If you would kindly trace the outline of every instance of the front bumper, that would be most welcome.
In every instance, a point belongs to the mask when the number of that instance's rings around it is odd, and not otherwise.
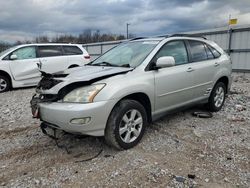
[[[109,115],[117,101],[114,100],[104,101],[84,104],[74,103],[61,103],[57,102],[47,103],[39,103],[39,113],[41,121],[48,123],[52,127],[63,130],[67,132],[73,133],[90,135],[95,136],[104,136],[104,132]],[[85,124],[71,124],[72,119],[84,118],[89,117],[91,118],[89,122]]]

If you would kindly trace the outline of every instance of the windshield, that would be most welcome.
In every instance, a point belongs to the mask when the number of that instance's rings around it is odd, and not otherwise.
[[[10,48],[9,48],[5,50],[0,53],[0,57],[3,56],[3,55],[8,53],[16,47],[12,47]]]
[[[122,44],[114,48],[107,52],[91,63],[91,65],[96,65],[113,66],[128,67],[132,67],[134,68],[140,65],[149,54],[155,47],[159,42],[160,41],[153,40],[151,41],[134,41]]]

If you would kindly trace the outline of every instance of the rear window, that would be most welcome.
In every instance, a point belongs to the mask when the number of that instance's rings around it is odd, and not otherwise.
[[[38,53],[40,57],[46,57],[59,56],[63,55],[61,46],[39,46],[38,49]]]
[[[192,60],[194,62],[206,60],[208,59],[204,44],[202,42],[196,41],[189,41],[190,47],[191,48]]]
[[[220,56],[221,54],[215,49],[213,47],[209,46],[208,47],[212,53],[214,57],[215,58],[221,57]]]
[[[215,58],[212,52],[206,44],[205,47],[207,54],[207,58],[210,59],[214,59]]]
[[[65,55],[79,55],[83,54],[82,50],[76,46],[63,46],[64,54]]]

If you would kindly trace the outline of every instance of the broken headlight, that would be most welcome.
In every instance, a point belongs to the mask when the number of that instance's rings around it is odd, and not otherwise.
[[[63,102],[81,103],[89,103],[93,102],[94,98],[99,92],[100,91],[104,88],[105,84],[93,84],[95,85],[85,86],[87,87],[82,87],[75,89],[70,92],[63,98]]]

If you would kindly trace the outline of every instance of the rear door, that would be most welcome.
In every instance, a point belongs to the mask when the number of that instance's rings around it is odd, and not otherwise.
[[[49,73],[53,73],[65,70],[68,68],[68,59],[67,57],[63,55],[63,51],[61,46],[59,45],[39,45],[38,48],[38,53],[40,60],[40,69],[45,72]]]
[[[193,83],[193,78],[192,71],[189,70],[190,66],[188,58],[188,55],[185,44],[181,39],[176,41],[171,41],[165,44],[156,55],[153,61],[155,62],[160,57],[166,56],[170,56],[174,57],[176,65],[172,67],[163,68],[155,71],[154,73],[155,79],[155,105],[156,113],[164,112],[164,111],[172,109],[183,105],[187,103],[192,99],[193,95],[192,85]]]
[[[84,65],[85,61],[85,58],[82,51],[79,47],[72,45],[73,46],[69,45],[65,45],[61,46],[63,47],[63,52],[65,57],[67,57],[68,61],[68,67],[77,66],[75,65],[79,66]]]
[[[190,40],[188,40],[189,47],[191,55],[191,57],[194,79],[194,99],[198,99],[205,98],[209,95],[212,88],[213,83],[213,79],[216,73],[217,66],[215,57],[209,48],[206,44],[200,41]]]
[[[34,46],[29,46],[25,47],[22,47],[14,51],[8,55],[9,62],[11,71],[13,76],[15,80],[25,82],[23,83],[28,85],[32,84],[36,84],[39,79],[40,79],[40,75],[41,75],[38,68],[37,63],[39,63],[39,59],[37,58],[36,47]],[[18,59],[14,60],[10,60],[10,56],[12,55],[16,55]]]

